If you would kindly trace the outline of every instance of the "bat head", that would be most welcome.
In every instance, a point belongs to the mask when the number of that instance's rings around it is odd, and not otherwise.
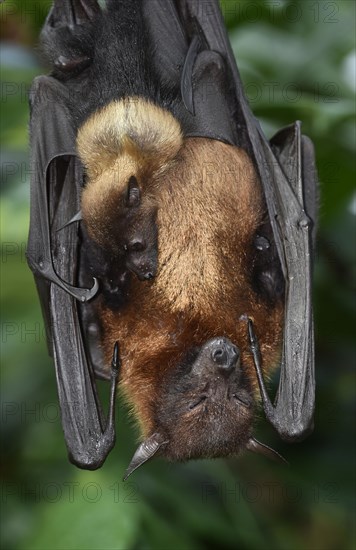
[[[218,338],[209,339],[200,349],[194,347],[165,381],[156,411],[156,431],[163,434],[168,442],[164,448],[163,455],[170,460],[180,461],[192,458],[203,458],[225,456],[244,448],[251,434],[251,426],[253,415],[253,400],[249,386],[243,375],[240,364],[240,350],[226,338]]]
[[[157,268],[158,244],[158,235],[156,223],[156,217],[157,209],[153,202],[151,205],[148,199],[141,207],[141,192],[136,178],[131,176],[128,183],[125,201],[126,210],[125,215],[120,217],[119,225],[116,221],[113,231],[116,236],[116,242],[120,241],[120,237],[124,240],[125,264],[128,270],[136,274],[140,280],[151,279],[156,275]]]
[[[157,270],[157,239],[156,216],[157,208],[149,193],[142,194],[141,187],[135,175],[126,175],[126,183],[119,186],[114,192],[111,187],[110,195],[103,200],[99,185],[91,186],[83,191],[82,200],[83,219],[89,236],[102,250],[101,256],[107,258],[106,264],[111,266],[115,264],[123,266],[124,270],[134,273],[141,280],[153,279]],[[110,272],[101,273],[103,264],[100,265],[98,273],[92,274],[104,280],[110,276]],[[111,174],[106,174],[107,178],[116,177]]]
[[[244,376],[240,364],[240,351],[228,338],[212,338],[199,348],[192,349],[174,371],[171,377],[165,380],[161,396],[156,408],[156,424],[154,433],[140,444],[126,472],[124,480],[134,471],[157,453],[171,461],[183,461],[191,459],[212,458],[235,455],[246,449],[264,455],[273,460],[286,462],[276,451],[252,438],[252,425],[255,406],[251,388]]]

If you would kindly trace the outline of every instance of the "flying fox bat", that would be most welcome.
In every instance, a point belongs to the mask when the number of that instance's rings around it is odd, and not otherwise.
[[[50,353],[54,359],[63,427],[70,460],[80,468],[100,468],[115,442],[115,393],[118,382],[134,412],[143,437],[124,477],[156,454],[171,460],[227,456],[246,449],[279,458],[278,454],[252,437],[254,417],[261,398],[266,417],[284,440],[300,440],[312,430],[314,403],[314,359],[311,290],[312,258],[317,207],[315,162],[312,142],[301,134],[299,121],[280,131],[268,142],[247,103],[217,0],[108,0],[103,11],[95,0],[55,0],[42,31],[42,46],[52,66],[51,75],[36,78],[31,91],[31,149],[32,153],[31,218],[27,257],[35,278],[45,319]],[[94,377],[111,380],[110,405],[107,420],[102,413]],[[270,401],[264,381],[280,364],[280,381],[275,404]]]

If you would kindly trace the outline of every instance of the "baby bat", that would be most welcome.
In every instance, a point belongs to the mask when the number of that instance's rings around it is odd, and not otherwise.
[[[27,258],[35,275],[47,328],[50,351],[54,358],[65,437],[71,461],[82,468],[99,468],[114,444],[115,389],[118,380],[141,428],[142,439],[125,476],[158,453],[170,460],[225,456],[249,449],[275,458],[279,455],[253,438],[253,420],[261,397],[266,416],[284,440],[298,440],[312,428],[314,401],[313,331],[311,296],[311,261],[316,213],[316,177],[312,143],[300,133],[300,122],[282,130],[268,143],[247,104],[217,1],[200,4],[192,0],[109,1],[103,12],[95,0],[55,1],[42,32],[43,48],[52,65],[52,75],[36,79],[31,92],[31,139],[34,174],[31,186],[31,223]],[[111,380],[111,398],[108,419],[102,418],[93,375]],[[271,404],[263,381],[280,363],[281,375],[276,403]]]

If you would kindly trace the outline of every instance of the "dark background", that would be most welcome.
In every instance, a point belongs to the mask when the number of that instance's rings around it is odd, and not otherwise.
[[[206,549],[213,548],[300,549],[354,549],[354,455],[355,351],[353,341],[355,302],[355,227],[356,201],[353,154],[355,145],[354,112],[355,72],[355,3],[351,1],[222,1],[222,5],[241,72],[252,107],[269,137],[280,127],[300,118],[304,132],[315,141],[321,193],[318,247],[315,270],[315,303],[317,402],[314,434],[301,444],[289,445],[282,443],[261,416],[258,431],[259,438],[278,449],[291,463],[287,468],[248,454],[240,459],[191,462],[184,465],[171,465],[157,459],[140,470],[125,484],[120,480],[135,448],[135,432],[124,408],[120,405],[117,444],[103,468],[96,472],[80,471],[68,463],[59,419],[53,366],[46,351],[42,318],[32,276],[24,260],[29,218],[28,125],[27,91],[33,77],[46,70],[40,66],[35,47],[39,31],[51,2],[46,0],[6,1],[0,6],[2,31],[1,110],[2,185],[1,189],[2,411],[2,547],[6,549]]]

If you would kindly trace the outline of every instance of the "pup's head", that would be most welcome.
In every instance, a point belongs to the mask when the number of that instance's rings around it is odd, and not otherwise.
[[[131,98],[119,101],[114,101],[91,116],[78,131],[77,142],[77,150],[86,170],[87,181],[82,193],[81,203],[83,220],[90,237],[101,247],[124,264],[128,270],[133,272],[141,279],[150,279],[155,276],[157,268],[157,237],[156,220],[157,206],[154,194],[157,174],[161,174],[175,157],[183,143],[179,124],[170,113],[141,98]]]
[[[82,195],[82,215],[85,226],[90,237],[103,250],[105,255],[110,257],[111,263],[115,262],[123,265],[126,269],[135,273],[140,280],[153,278],[157,270],[157,233],[156,222],[157,206],[149,192],[141,191],[144,183],[130,171],[126,174],[118,173],[112,170],[108,170],[100,177],[103,181],[103,185],[97,182],[84,188]],[[113,184],[108,191],[106,185],[113,179],[117,179],[117,187]]]

